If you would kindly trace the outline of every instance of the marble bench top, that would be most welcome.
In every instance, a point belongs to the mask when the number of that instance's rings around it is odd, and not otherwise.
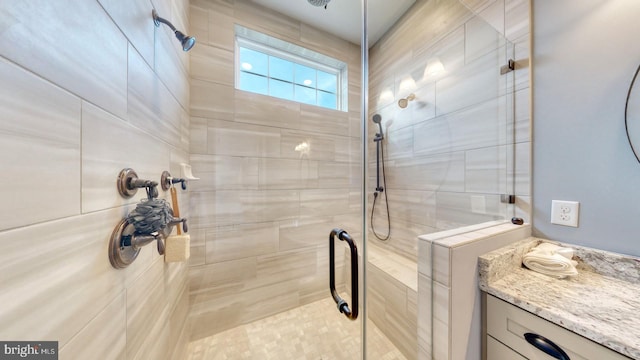
[[[535,238],[529,238],[479,257],[479,287],[484,291],[613,350],[634,359],[640,359],[640,258],[623,255]],[[578,275],[572,278],[558,279],[534,272],[521,265],[523,255],[542,241],[549,242],[575,249],[574,260],[578,261]]]

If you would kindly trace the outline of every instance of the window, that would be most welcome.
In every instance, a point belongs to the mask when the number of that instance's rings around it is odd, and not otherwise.
[[[327,56],[240,26],[236,24],[236,88],[242,90],[326,108],[347,111],[347,67],[345,63]]]

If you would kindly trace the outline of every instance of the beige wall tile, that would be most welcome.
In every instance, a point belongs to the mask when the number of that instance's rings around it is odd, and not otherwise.
[[[288,17],[274,11],[247,1],[236,1],[234,11],[235,20],[239,24],[270,35],[278,37],[286,41],[296,41],[300,39],[300,29],[301,25],[299,21]]]
[[[217,9],[209,12],[209,43],[214,46],[220,47],[220,48],[232,51],[234,50],[235,42],[235,32],[233,28],[234,22],[234,17],[224,12],[220,11],[220,6]]]
[[[305,46],[314,50],[343,61],[347,62],[346,56],[353,54],[351,47],[351,43],[334,35],[326,33],[306,24],[301,23],[299,28],[300,34],[300,41],[305,44]]]
[[[515,175],[516,181],[516,186],[515,190],[517,195],[529,196],[531,193],[531,151],[531,142],[516,143],[516,171]]]
[[[191,79],[191,95],[190,112],[191,116],[205,117],[212,119],[222,119],[229,120],[233,119],[234,113],[234,95],[235,91],[233,87],[200,80]]]
[[[235,121],[245,123],[291,129],[296,129],[300,128],[301,108],[302,104],[292,101],[277,99],[269,96],[252,93],[240,90],[236,90],[235,95]]]
[[[235,60],[233,51],[231,51],[204,44],[199,44],[190,51],[190,74],[191,78],[208,81],[229,86],[235,86],[234,65]]]
[[[436,83],[436,92],[438,97],[437,114],[448,114],[461,109],[490,100],[498,96],[500,77],[498,69],[503,65],[504,59],[499,55],[499,51],[496,50],[478,58],[478,59],[466,64],[464,68],[450,74]]]
[[[126,199],[119,194],[116,185],[116,180],[121,169],[132,167],[141,179],[159,181],[159,169],[169,169],[169,151],[164,143],[149,136],[140,130],[92,105],[87,103],[83,103],[82,116],[82,209],[84,213],[135,203],[146,197],[145,189],[140,189],[134,197]]]
[[[127,358],[132,358],[141,357],[141,353],[145,347],[145,339],[158,331],[155,327],[155,324],[160,321],[164,305],[164,297],[165,289],[163,271],[164,261],[154,261],[150,268],[137,279],[127,290],[127,302],[126,306],[127,318]]]
[[[524,142],[531,141],[531,121],[529,109],[530,109],[530,92],[529,87],[515,92],[515,141],[518,142]]]
[[[497,30],[480,17],[475,17],[465,23],[465,63],[469,63],[486,54],[499,48],[500,45],[504,43],[504,38],[496,31]]]
[[[319,166],[318,162],[304,159],[299,160],[285,159],[276,159],[264,158],[259,160],[259,183],[261,189],[294,189],[317,188],[319,181]]]
[[[94,1],[73,0],[69,2],[46,2],[34,6],[26,2],[12,2],[5,4],[1,17],[7,26],[0,37],[0,54],[67,90],[121,117],[126,117],[127,57],[127,40],[98,3]],[[64,46],[60,46],[61,36],[64,41]],[[86,29],[80,32],[68,29]],[[87,46],[87,44],[100,44],[100,46]]]
[[[486,8],[486,7],[490,6],[496,2],[496,0],[460,0],[460,2],[466,6],[471,10],[475,12],[479,12]]]
[[[432,288],[433,284],[430,278],[419,272],[418,277],[418,291],[417,295],[419,300],[418,302],[417,317],[417,340],[419,347],[419,354],[418,359],[429,359],[430,357],[425,358],[421,356],[426,352],[430,355],[432,347],[432,323],[433,319],[432,302]]]
[[[189,65],[188,54],[183,51],[180,43],[175,37],[172,31],[167,26],[155,27],[155,58],[154,69],[157,75],[166,86],[169,91],[181,105],[184,109],[188,109],[190,105],[189,100]]]
[[[476,11],[480,18],[481,18],[489,24],[496,29],[499,34],[505,34],[505,0],[495,0],[492,4],[488,6],[484,9],[479,12]]]
[[[208,145],[208,119],[196,117],[190,117],[190,126],[189,130],[190,136],[190,143],[189,154],[206,154]]]
[[[301,217],[294,220],[285,221],[280,224],[279,235],[279,250],[283,251],[313,246],[328,245],[327,236],[335,226],[332,217],[317,217]]]
[[[1,262],[2,286],[0,300],[5,305],[0,311],[0,320],[4,325],[0,331],[0,337],[8,339],[56,339],[61,348],[76,334],[109,305],[117,294],[123,291],[128,281],[141,274],[151,264],[150,249],[145,248],[135,263],[125,270],[114,270],[109,263],[107,250],[111,231],[124,214],[125,208],[112,210],[40,224],[0,233],[0,251],[5,260]]]
[[[349,134],[349,113],[347,112],[326,109],[315,106],[300,104],[300,129],[304,131],[317,132],[335,135],[348,136]]]
[[[305,216],[329,216],[349,212],[349,197],[348,190],[338,189],[316,189],[312,190],[300,190],[300,213]]]
[[[13,85],[0,88],[0,117],[6,120],[0,123],[0,160],[7,175],[0,180],[0,185],[11,190],[6,192],[5,203],[7,209],[11,209],[11,216],[3,216],[0,220],[0,230],[17,227],[58,218],[79,214],[80,195],[77,190],[80,185],[80,99],[53,85],[0,58],[0,78],[2,83]],[[8,174],[19,174],[20,182],[15,177]]]
[[[505,219],[507,215],[507,205],[500,202],[500,195],[491,195],[467,193],[459,193],[439,192],[436,199],[438,206],[437,219],[437,223],[436,227],[442,229],[449,229],[501,219]]]
[[[438,155],[413,158],[393,161],[386,164],[388,188],[392,190],[397,189],[426,190],[453,191],[463,191],[464,187],[464,152],[455,152]]]
[[[336,143],[337,137],[297,131],[285,130],[281,130],[281,140],[280,144],[281,150],[281,157],[290,158],[299,158],[315,160],[336,160],[337,156],[336,151],[337,145]],[[304,145],[307,151],[295,151],[299,145]],[[340,140],[348,140],[345,138]]]
[[[193,229],[193,227],[189,229],[190,239],[190,251],[189,266],[193,267],[199,265],[204,265],[206,261],[206,250],[205,245],[206,229]]]
[[[398,218],[392,220],[392,235],[387,241],[381,241],[374,237],[373,233],[369,230],[369,240],[378,247],[389,248],[394,252],[414,261],[418,261],[418,259],[424,259],[418,253],[418,236],[431,233],[436,231],[436,227],[408,222]],[[386,222],[386,218],[381,216],[376,216],[374,220],[376,228],[376,232],[380,237],[384,237],[387,233]],[[432,209],[435,211],[435,207]]]
[[[190,10],[190,0],[176,0],[170,1],[171,7],[171,14],[170,18],[172,23],[179,29],[185,33],[189,28],[190,22],[189,18]]]
[[[449,115],[441,116],[414,126],[414,153],[419,154],[429,154],[456,151],[491,146],[501,145],[504,138],[501,131],[506,123],[505,112],[500,110],[505,108],[505,97],[500,97],[480,104],[474,107]]]
[[[154,25],[151,14],[153,8],[149,0],[137,0],[133,1],[121,0],[98,0],[101,5],[135,48],[151,67],[154,63]],[[163,14],[158,15],[162,17],[167,17]]]
[[[190,183],[192,191],[216,191],[214,190],[259,189],[260,164],[264,159],[232,156],[212,155],[200,155],[192,154],[191,159],[192,171],[201,179]]]
[[[190,22],[189,35],[196,37],[198,44],[209,44],[209,11],[205,9],[195,6],[195,1],[191,1],[190,12]],[[193,71],[193,63],[191,68]]]
[[[214,120],[209,122],[208,133],[208,153],[218,155],[242,156],[263,157],[278,157],[281,153],[281,131],[272,127],[253,125],[227,121]]]
[[[529,38],[527,37],[521,41],[515,44],[514,57],[516,61],[516,69],[519,70],[515,72],[515,87],[516,91],[524,89],[530,87],[530,80],[531,58],[529,50]]]
[[[201,312],[205,312],[209,302],[219,297],[226,296],[231,296],[242,290],[245,282],[249,282],[256,278],[257,261],[255,257],[248,257],[240,259],[228,261],[220,263],[208,264],[201,266],[196,266],[189,269],[189,280],[192,308],[192,315],[194,310]]]
[[[529,13],[529,0],[505,0],[505,32],[507,39],[513,42],[518,42],[528,37],[530,32]]]
[[[175,146],[180,146],[181,115],[184,110],[152,69],[132,47],[129,52],[128,85],[128,107],[129,121],[139,128]]]
[[[497,146],[467,151],[465,158],[465,182],[466,184],[465,191],[470,192],[496,194],[499,194],[508,192],[507,187],[508,182],[507,173],[507,146]]]
[[[294,218],[299,215],[300,201],[300,193],[296,190],[266,190],[262,191],[250,190],[220,190],[222,191],[193,193],[191,197],[192,206],[190,211],[194,222],[198,228],[235,224],[285,220]]]
[[[310,248],[297,249],[284,252],[269,254],[268,253],[257,257],[257,283],[262,284],[280,283],[288,280],[292,280],[316,275],[316,271],[317,251],[315,247]],[[289,291],[297,291],[297,287],[291,287]]]
[[[359,188],[360,184],[357,180],[360,177],[356,176],[361,167],[357,164],[338,162],[325,162],[323,161],[318,163],[317,177],[318,177],[317,187],[322,188]]]
[[[101,359],[110,360],[122,360],[126,359],[126,314],[125,310],[126,306],[126,299],[125,292],[123,291],[117,295],[111,303],[90,322],[63,347],[60,348],[59,357],[66,359],[82,359],[95,357],[99,353]]]
[[[206,263],[216,263],[256,256],[263,254],[275,253],[278,249],[279,233],[279,228],[277,223],[266,223],[244,224],[238,225],[220,226],[211,231],[206,231]]]

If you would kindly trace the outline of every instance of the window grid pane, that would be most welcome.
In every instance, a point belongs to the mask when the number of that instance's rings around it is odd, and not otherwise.
[[[338,75],[319,70],[312,67],[270,55],[251,49],[240,47],[240,64],[239,89],[256,93],[332,109],[338,109]]]

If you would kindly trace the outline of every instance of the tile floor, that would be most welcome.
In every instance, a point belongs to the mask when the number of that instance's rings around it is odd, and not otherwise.
[[[361,322],[349,320],[337,311],[332,299],[328,298],[282,313],[225,331],[212,336],[194,341],[189,344],[187,360],[266,360],[270,359],[287,360],[354,360],[361,359]],[[406,359],[370,320],[368,324],[368,358],[379,360],[402,360]]]

